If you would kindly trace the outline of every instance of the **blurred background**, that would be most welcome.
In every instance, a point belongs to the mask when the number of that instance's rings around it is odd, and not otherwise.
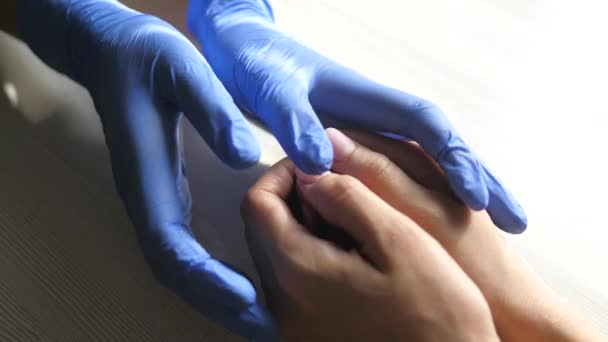
[[[277,22],[288,31],[322,53],[381,82],[432,100],[441,106],[471,146],[516,195],[528,213],[530,225],[526,234],[506,237],[529,260],[548,283],[608,334],[608,224],[606,220],[608,160],[606,133],[608,129],[608,46],[606,42],[608,2],[600,0],[464,0],[456,2],[447,0],[273,0]],[[157,284],[143,261],[130,224],[114,190],[100,123],[86,90],[46,67],[24,44],[0,30],[0,288],[0,326],[0,339],[31,341],[45,340],[224,341],[236,339],[206,320]],[[258,128],[255,132],[265,148],[260,166],[244,172],[231,171],[220,164],[189,125],[185,125],[186,155],[194,202],[193,225],[200,240],[215,254],[256,278],[243,237],[238,207],[241,196],[265,168],[285,156],[273,137]],[[169,21],[185,33],[186,0],[131,0],[124,3]]]

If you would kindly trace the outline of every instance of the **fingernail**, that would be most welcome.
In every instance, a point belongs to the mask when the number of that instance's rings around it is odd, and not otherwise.
[[[352,154],[356,147],[355,142],[345,135],[340,131],[334,128],[327,129],[327,134],[329,138],[332,143],[334,150],[334,160],[342,160]]]

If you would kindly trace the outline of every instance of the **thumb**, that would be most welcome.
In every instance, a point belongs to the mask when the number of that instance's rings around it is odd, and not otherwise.
[[[444,232],[457,231],[453,229],[446,230],[445,222],[449,222],[453,226],[459,226],[467,216],[465,208],[444,192],[433,191],[420,184],[384,154],[387,150],[385,145],[381,147],[386,150],[381,153],[371,150],[349,138],[336,129],[328,129],[328,135],[334,147],[334,163],[332,168],[335,172],[351,176],[359,180],[384,201],[401,213],[405,214],[419,225],[427,230],[438,232]],[[426,172],[431,173],[437,171],[424,159],[416,160],[409,160],[412,155],[405,150],[402,150],[404,158],[400,164],[410,164],[409,168],[420,172],[427,168]],[[395,156],[399,149],[390,151]]]
[[[373,151],[346,136],[337,129],[329,128],[327,134],[333,146],[334,152],[334,161],[331,169],[336,173],[349,175],[359,180],[380,197],[389,203],[398,202],[394,197],[400,193],[399,189],[406,189],[413,198],[424,198],[428,197],[429,193],[426,189],[411,178],[385,154]]]
[[[328,173],[312,178],[297,170],[298,186],[303,197],[325,220],[336,227],[343,230],[355,239],[361,253],[370,260],[373,264],[382,269],[389,267],[392,263],[390,256],[391,246],[394,242],[395,237],[400,235],[406,226],[415,224],[386,203],[358,180],[351,176]]]

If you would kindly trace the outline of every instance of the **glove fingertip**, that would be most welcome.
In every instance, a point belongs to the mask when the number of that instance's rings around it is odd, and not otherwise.
[[[528,220],[524,211],[511,195],[507,198],[496,199],[493,194],[488,210],[488,212],[493,222],[502,230],[508,233],[515,234],[520,234],[524,232],[528,225]]]
[[[261,155],[261,149],[255,137],[248,126],[248,123],[243,119],[238,119],[223,130],[216,139],[216,143],[212,147],[216,153],[225,164],[235,169],[244,169],[256,164],[259,160]]]
[[[513,234],[522,234],[526,229],[528,224],[528,220],[524,210],[515,198],[493,174],[488,169],[484,164],[483,167],[484,173],[490,196],[490,203],[487,210],[494,223],[503,231]]]
[[[522,212],[522,215],[518,215],[514,216],[514,222],[510,229],[509,228],[508,232],[514,234],[519,234],[523,233],[527,229],[528,221],[526,216]]]
[[[233,152],[230,158],[230,166],[236,169],[244,169],[256,164],[259,160],[261,155],[261,149],[255,138],[248,128],[244,129],[241,128],[237,130],[232,130],[231,136],[229,137],[230,145],[234,147],[232,151]]]
[[[487,190],[484,186],[481,185],[473,188],[462,188],[459,194],[457,194],[463,201],[467,206],[476,211],[480,211],[486,209],[489,203],[489,198]]]
[[[441,167],[446,174],[451,187],[458,197],[468,206],[472,209],[477,211],[486,209],[490,201],[488,189],[479,165],[476,160],[467,151],[459,149],[455,149],[443,155],[442,159],[438,161]]]
[[[319,137],[308,134],[301,135],[295,145],[295,156],[292,158],[295,164],[303,171],[308,174],[316,175],[321,174],[327,171],[331,168],[333,161],[333,148],[324,131],[322,131],[324,135]]]
[[[522,212],[507,212],[509,213],[498,212],[488,207],[488,211],[492,220],[497,227],[506,232],[512,234],[519,234],[524,233],[527,227],[528,221],[526,215]]]
[[[257,294],[255,289],[251,282],[245,277],[231,269],[222,263],[214,259],[208,259],[208,260],[195,266],[192,270],[193,276],[190,278],[192,282],[191,287],[193,291],[198,293],[199,297],[207,300],[211,300],[220,304],[235,308],[240,308],[247,307],[255,303],[257,299]]]

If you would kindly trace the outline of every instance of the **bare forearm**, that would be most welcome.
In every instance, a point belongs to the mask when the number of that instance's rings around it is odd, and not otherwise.
[[[593,326],[568,305],[550,288],[542,280],[519,255],[515,255],[514,251],[510,251],[512,260],[520,259],[520,262],[510,263],[514,267],[505,271],[511,281],[506,281],[503,285],[511,288],[502,293],[518,293],[504,298],[493,298],[492,310],[502,341],[561,341],[565,342],[584,341],[607,341],[606,337],[601,335]]]
[[[0,2],[0,29],[12,35],[17,36],[18,31],[17,24],[17,0],[5,0]]]

